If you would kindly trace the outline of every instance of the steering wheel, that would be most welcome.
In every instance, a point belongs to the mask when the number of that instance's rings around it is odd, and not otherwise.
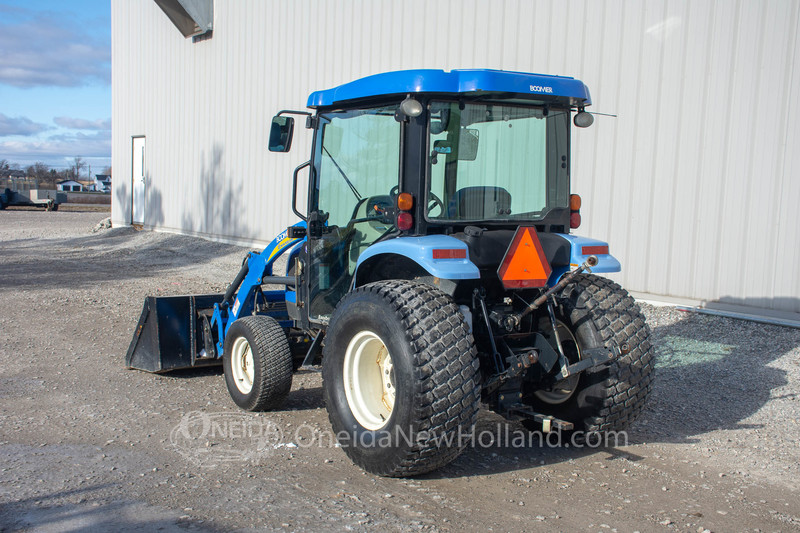
[[[429,204],[428,202],[427,214],[429,214],[438,206],[441,211],[440,216],[444,215],[445,211],[445,206],[441,199],[429,190],[428,195]]]

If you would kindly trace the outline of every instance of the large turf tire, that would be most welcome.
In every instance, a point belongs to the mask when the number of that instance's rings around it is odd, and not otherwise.
[[[285,332],[274,318],[267,316],[248,316],[237,320],[232,324],[225,339],[223,365],[226,384],[231,397],[238,406],[249,411],[262,411],[276,408],[281,405],[290,391],[292,383],[292,357]]]
[[[478,375],[479,364],[473,338],[461,312],[449,296],[431,286],[402,280],[373,282],[348,293],[337,306],[327,329],[322,359],[324,396],[331,423],[340,445],[353,462],[372,474],[396,477],[417,475],[432,471],[449,463],[460,454],[473,431],[479,406],[480,390]],[[356,381],[369,384],[371,375],[383,375],[384,367],[369,356],[379,352],[379,359],[390,362],[393,392],[391,409],[384,402],[385,416],[369,421],[371,401],[370,387],[350,386]],[[358,346],[363,339],[371,339],[372,348],[363,347],[365,367],[348,366],[360,352]]]
[[[545,402],[529,389],[524,398],[537,411],[572,422],[577,430],[585,432],[623,431],[641,412],[651,391],[654,374],[654,350],[649,341],[650,331],[635,300],[619,285],[607,279],[592,275],[580,275],[556,297],[556,312],[558,320],[566,326],[581,349],[617,346],[627,343],[631,351],[606,366],[582,372],[572,395],[562,403]]]

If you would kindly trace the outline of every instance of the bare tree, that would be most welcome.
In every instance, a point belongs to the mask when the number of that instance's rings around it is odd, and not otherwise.
[[[27,175],[36,179],[40,188],[55,188],[55,180],[51,173],[51,167],[42,162],[36,162],[32,165],[26,168]]]
[[[83,158],[78,156],[74,158],[74,162],[71,169],[74,173],[74,179],[79,179],[81,174],[82,170],[87,167],[87,163],[83,159]]]

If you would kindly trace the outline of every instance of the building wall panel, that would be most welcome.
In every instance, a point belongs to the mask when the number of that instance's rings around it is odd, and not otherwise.
[[[794,148],[800,141],[800,73],[797,36],[800,25],[800,4],[783,0],[723,0],[703,2],[684,0],[569,0],[565,2],[514,0],[377,1],[357,0],[270,2],[254,0],[215,3],[214,36],[194,42],[183,37],[153,2],[112,0],[114,223],[130,222],[131,136],[147,136],[147,182],[146,227],[248,243],[264,243],[293,220],[289,203],[292,169],[308,157],[310,137],[299,119],[291,154],[270,154],[266,149],[269,120],[280,108],[304,109],[308,93],[380,71],[413,68],[495,68],[576,76],[591,88],[595,111],[616,114],[616,118],[598,116],[592,128],[573,132],[573,189],[584,197],[584,225],[576,233],[607,239],[625,270],[614,278],[632,291],[800,313],[800,226],[795,215],[800,196],[800,156]]]

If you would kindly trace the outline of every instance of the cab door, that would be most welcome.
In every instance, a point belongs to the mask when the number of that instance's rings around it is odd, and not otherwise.
[[[401,124],[395,120],[396,106],[365,109],[325,112],[318,114],[309,215],[308,246],[309,319],[313,322],[326,323],[338,302],[350,289],[357,259],[370,245],[394,232],[394,196],[399,186],[401,151]]]

